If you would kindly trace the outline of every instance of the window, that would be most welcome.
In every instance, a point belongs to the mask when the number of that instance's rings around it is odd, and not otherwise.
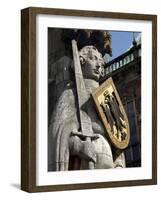
[[[116,69],[120,68],[119,67],[119,62],[117,62],[116,65]]]
[[[126,58],[125,56],[124,61],[124,65],[127,63]]]
[[[128,148],[127,148],[125,152],[125,156],[127,164],[127,167],[136,166],[140,166],[141,162],[140,142],[138,137],[137,128],[136,114],[135,103],[134,105],[135,101],[133,100],[129,102],[128,102],[125,107],[129,122],[130,130],[130,144]]]
[[[121,61],[120,59],[120,67],[122,67],[123,63],[122,59]]]
[[[112,72],[112,65],[110,65],[109,70],[109,72]]]
[[[116,68],[116,63],[113,63],[113,67],[112,71],[114,71]]]
[[[130,61],[130,57],[128,56],[126,56],[126,62],[129,63]]]
[[[130,56],[130,60],[133,61],[134,59],[134,55],[132,53]]]

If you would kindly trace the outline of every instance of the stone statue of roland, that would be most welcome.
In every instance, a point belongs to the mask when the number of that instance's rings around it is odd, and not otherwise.
[[[74,81],[69,82],[59,98],[57,102],[55,110],[52,117],[52,121],[49,129],[49,133],[52,137],[52,154],[53,164],[52,171],[79,170],[88,169],[88,162],[91,161],[94,163],[94,169],[104,169],[121,167],[121,168],[125,167],[125,160],[124,155],[122,151],[114,148],[110,143],[106,137],[105,129],[97,114],[94,103],[90,95],[99,85],[99,78],[103,75],[104,69],[104,61],[102,56],[94,46],[84,46],[79,52],[79,56],[86,89],[88,95],[88,99],[86,103],[86,107],[82,108],[82,112],[87,114],[91,120],[91,124],[94,137],[89,141],[82,137],[80,133],[80,126],[78,114],[77,97],[76,90],[76,86]]]

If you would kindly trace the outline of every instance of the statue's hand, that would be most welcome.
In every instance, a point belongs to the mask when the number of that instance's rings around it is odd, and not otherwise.
[[[75,131],[72,131],[70,139],[70,146],[71,152],[73,155],[77,155],[80,156],[80,157],[90,161],[96,162],[96,155],[94,146],[91,140],[93,139],[87,139],[87,137],[86,137],[80,132],[73,130]],[[92,136],[96,139],[99,137],[97,136]]]
[[[88,140],[86,141],[81,142],[83,143],[83,144],[80,152],[85,159],[89,161],[93,161],[95,164],[96,160],[96,155],[94,146],[92,142]]]

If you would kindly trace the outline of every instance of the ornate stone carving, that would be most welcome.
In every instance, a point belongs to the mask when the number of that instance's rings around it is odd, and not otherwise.
[[[83,29],[77,30],[78,29],[73,30],[69,29],[65,29],[62,35],[62,37],[66,44],[67,47],[68,49],[71,43],[71,39],[72,41],[73,39],[77,41],[78,47],[79,50],[83,48],[85,46],[91,46],[89,45],[95,46],[100,53],[101,53],[103,57],[106,53],[112,56],[112,44],[111,36],[109,32],[110,31],[100,30],[88,30]]]

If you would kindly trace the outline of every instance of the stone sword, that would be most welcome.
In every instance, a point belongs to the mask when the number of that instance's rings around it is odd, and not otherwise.
[[[74,65],[74,69],[76,88],[77,95],[78,109],[78,113],[80,125],[81,133],[80,132],[80,137],[84,137],[86,141],[90,143],[92,138],[95,138],[93,133],[91,120],[86,112],[82,112],[82,108],[84,111],[84,109],[89,98],[89,96],[86,90],[86,89],[82,73],[82,71],[79,56],[78,52],[77,43],[75,40],[72,40],[73,59]],[[88,168],[90,169],[94,169],[94,162],[91,160],[89,160],[88,164]]]

